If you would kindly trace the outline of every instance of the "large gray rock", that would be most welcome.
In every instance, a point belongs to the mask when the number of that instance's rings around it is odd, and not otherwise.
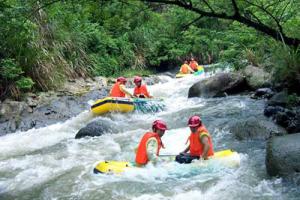
[[[75,139],[78,139],[89,136],[91,137],[100,136],[103,134],[108,133],[112,133],[117,131],[117,130],[113,124],[110,124],[106,121],[98,120],[90,123],[83,128],[79,130],[75,137]]]
[[[251,94],[251,98],[256,99],[266,98],[269,99],[274,95],[274,93],[271,88],[259,88],[259,90],[258,88],[252,96]]]
[[[284,91],[282,91],[278,93],[277,93],[268,100],[267,105],[270,106],[281,106],[285,107],[288,103],[288,93],[285,89]]]
[[[0,105],[0,136],[9,133],[15,132],[19,130],[24,131],[28,130],[32,128],[38,128],[42,127],[59,122],[62,122],[68,119],[77,115],[85,110],[89,110],[90,106],[87,102],[90,100],[94,100],[105,97],[108,93],[107,87],[100,90],[93,90],[88,92],[83,95],[79,96],[75,95],[70,96],[65,94],[62,96],[48,97],[49,101],[43,100],[40,102],[47,102],[47,103],[35,105],[27,99],[27,103],[25,102],[19,102],[9,101],[6,103]]]
[[[242,72],[245,77],[247,82],[252,89],[256,89],[264,87],[268,87],[271,86],[271,74],[265,71],[264,69],[250,65],[248,65]]]
[[[286,130],[271,121],[252,117],[245,120],[242,120],[236,121],[230,124],[228,128],[230,132],[234,134],[236,138],[240,140],[249,139],[262,139],[264,140],[269,138],[274,135],[278,136],[279,135],[283,135],[287,133]]]
[[[274,176],[287,176],[292,174],[293,173],[299,173],[300,171],[300,133],[295,134],[287,135],[279,137],[274,137],[269,140],[267,144],[266,165],[267,171],[269,175]]]
[[[235,73],[219,73],[214,76],[207,79],[202,80],[196,83],[190,88],[188,93],[188,97],[220,97],[232,94],[236,94],[244,91],[247,89],[247,85],[243,76],[239,74]]]

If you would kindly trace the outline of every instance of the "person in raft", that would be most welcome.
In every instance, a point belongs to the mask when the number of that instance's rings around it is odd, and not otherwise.
[[[126,89],[125,85],[127,81],[127,79],[123,77],[118,77],[116,82],[111,89],[109,95],[111,97],[124,97],[128,96],[129,97],[133,97],[133,95]]]
[[[149,93],[145,84],[142,84],[142,78],[138,76],[135,76],[134,78],[134,82],[136,86],[134,89],[134,93],[132,94],[136,97],[141,98],[152,98],[152,97]]]
[[[141,140],[139,144],[136,152],[136,156],[135,160],[136,166],[142,166],[146,165],[149,161],[153,163],[157,163],[159,159],[158,160],[159,153],[161,148],[165,148],[161,140],[161,138],[164,134],[167,129],[167,126],[165,122],[161,120],[155,120],[152,125],[152,132],[149,132],[145,133]]]
[[[183,65],[181,66],[180,71],[181,74],[190,74],[196,72],[192,69],[191,68],[188,64],[188,61],[185,60]]]
[[[190,63],[189,61],[189,65],[191,68],[192,69],[196,72],[198,71],[198,66],[199,66],[197,62],[197,60],[196,62],[194,58],[191,58]]]
[[[190,126],[191,133],[188,139],[189,143],[188,147],[182,152],[178,155],[177,155],[175,160],[180,163],[190,163],[195,159],[204,158],[202,159],[207,160],[209,157],[214,155],[213,145],[211,136],[206,128],[203,124],[199,116],[196,115],[189,118],[188,123],[189,128]]]

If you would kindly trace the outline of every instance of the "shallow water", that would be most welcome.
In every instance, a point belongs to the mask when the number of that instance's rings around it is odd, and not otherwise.
[[[238,141],[227,129],[227,125],[231,120],[244,119],[253,116],[263,118],[262,112],[264,105],[264,101],[255,101],[245,96],[231,96],[224,98],[205,99],[199,98],[187,99],[188,88],[201,77],[192,76],[180,79],[174,79],[163,77],[167,82],[148,87],[154,96],[163,97],[166,103],[166,110],[162,112],[145,114],[137,113],[120,114],[116,113],[94,118],[88,110],[65,122],[52,125],[43,128],[10,134],[0,138],[0,199],[136,199],[140,200],[149,199],[211,199],[299,199],[300,192],[296,185],[278,178],[271,178],[267,176],[264,162],[265,158],[265,142],[260,140]],[[145,168],[128,172],[117,176],[98,174],[93,174],[93,169],[99,160],[134,160],[134,150],[143,134],[150,129],[152,122],[156,119],[163,119],[167,122],[169,129],[162,139],[166,147],[161,154],[176,154],[184,149],[189,130],[186,126],[187,119],[194,114],[200,114],[204,123],[213,137],[214,145],[216,150],[233,149],[239,152],[241,156],[241,164],[239,168],[227,168],[216,164],[206,168],[193,168],[188,165],[175,164],[170,168],[165,165],[149,165]],[[74,140],[77,131],[93,120],[103,120],[113,126],[117,126],[119,131],[98,137]]]

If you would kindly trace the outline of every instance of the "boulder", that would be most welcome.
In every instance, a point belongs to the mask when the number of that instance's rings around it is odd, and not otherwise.
[[[285,107],[288,103],[288,94],[286,90],[282,91],[278,93],[277,93],[268,100],[267,105],[270,106],[281,106]]]
[[[264,110],[264,114],[266,117],[270,117],[275,115],[275,114],[279,112],[282,112],[286,109],[280,106],[266,106],[266,108]]]
[[[232,94],[236,94],[244,91],[247,89],[247,85],[245,81],[244,77],[239,74],[235,73],[219,73],[214,76],[200,81],[196,83],[190,88],[188,93],[188,97],[220,97]]]
[[[277,137],[272,137],[267,143],[266,162],[266,166],[268,174],[272,176],[288,176],[292,174],[293,173],[299,173],[300,171],[300,133],[296,133],[298,134],[293,134]]]
[[[257,89],[253,95],[252,94],[251,98],[256,99],[266,98],[269,99],[274,95],[274,91],[273,93],[272,89],[268,88],[260,88],[258,89]]]
[[[287,127],[287,131],[290,133],[295,133],[300,132],[300,107],[296,107],[298,108],[295,108],[295,116],[290,120],[288,125]]]
[[[228,128],[231,133],[233,133],[238,140],[251,139],[262,139],[264,140],[269,138],[275,135],[277,136],[280,135],[284,135],[287,133],[286,130],[281,127],[277,125],[273,122],[266,119],[259,119],[254,117],[250,117],[249,119],[236,121],[230,124]]]
[[[78,139],[89,136],[90,137],[101,136],[102,134],[109,133],[117,132],[116,126],[107,122],[107,121],[102,120],[98,120],[90,123],[78,131],[78,132],[75,137],[75,139]]]
[[[288,109],[289,108],[284,108],[280,106],[267,106],[264,111],[264,115],[268,117],[272,117],[273,120],[279,125],[285,128],[288,132],[289,133],[293,133],[300,132],[300,106],[296,107]]]
[[[246,80],[249,86],[253,89],[257,89],[259,88],[271,86],[271,74],[267,72],[262,68],[261,68],[251,65],[246,66],[242,72],[242,73],[246,78]]]
[[[77,115],[85,110],[89,110],[90,106],[87,102],[91,100],[95,100],[107,96],[108,92],[108,88],[102,88],[99,90],[93,90],[86,93],[82,95],[75,95],[54,96],[49,93],[45,95],[33,98],[34,100],[27,98],[27,103],[25,102],[6,101],[0,105],[0,136],[9,133],[16,132],[17,130],[26,131],[32,128],[38,128],[42,127],[59,122],[62,122],[68,119]],[[36,101],[38,98],[38,104]]]

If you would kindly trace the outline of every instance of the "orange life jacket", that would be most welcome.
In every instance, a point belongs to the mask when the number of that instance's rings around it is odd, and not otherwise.
[[[203,125],[198,128],[197,133],[191,133],[189,138],[190,144],[190,155],[193,156],[202,156],[203,152],[203,147],[205,146],[201,143],[200,138],[204,135],[206,135],[208,138],[208,142],[210,147],[208,151],[208,156],[212,156],[214,155],[213,146],[212,142],[211,137],[208,132],[204,125]]]
[[[134,96],[144,95],[145,97],[150,98],[150,96],[147,89],[146,85],[142,85],[139,87],[136,86],[134,89]]]
[[[125,93],[121,91],[120,87],[121,83],[120,82],[116,82],[113,86],[110,92],[110,97],[125,97],[126,95]]]
[[[190,67],[186,64],[183,64],[181,67],[180,72],[183,74],[188,74],[189,73],[189,69],[187,68]]]
[[[163,147],[162,141],[161,140],[158,134],[153,132],[147,132],[143,137],[141,140],[136,153],[136,158],[135,160],[137,164],[143,165],[147,164],[149,160],[148,159],[147,151],[146,146],[149,139],[153,137],[157,140],[158,144],[157,152],[156,155],[159,155],[159,150],[160,152],[161,147]]]
[[[193,70],[197,70],[198,64],[196,61],[191,61],[189,65],[190,65],[190,66]]]

